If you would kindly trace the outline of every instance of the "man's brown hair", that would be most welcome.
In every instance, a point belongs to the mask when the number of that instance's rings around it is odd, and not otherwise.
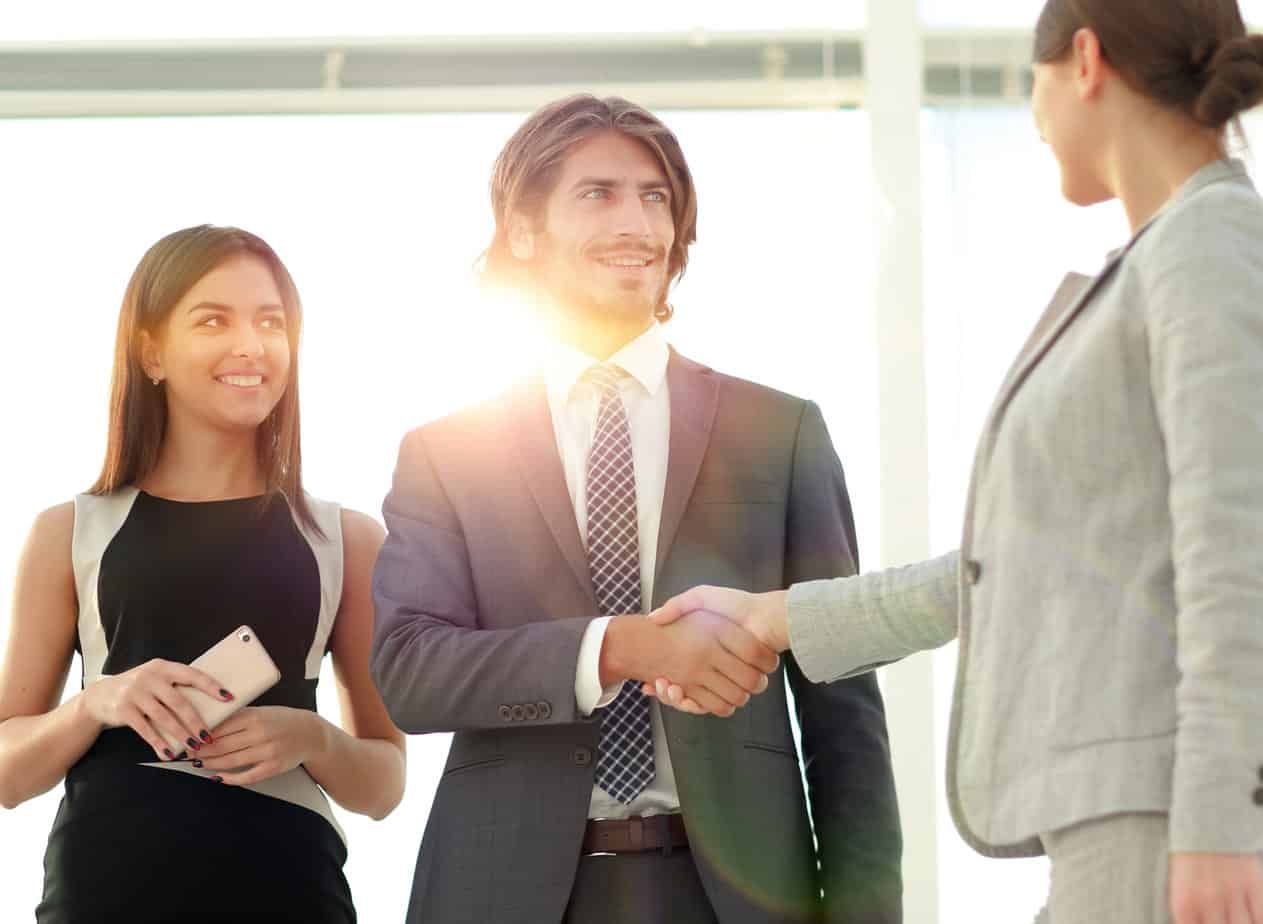
[[[537,221],[541,216],[544,202],[556,184],[564,160],[571,151],[586,140],[607,131],[617,131],[643,144],[655,156],[670,185],[675,239],[668,257],[668,288],[683,274],[688,262],[688,248],[696,239],[697,203],[694,183],[678,139],[662,122],[645,109],[620,97],[599,98],[581,93],[552,102],[532,114],[508,141],[495,162],[490,188],[495,224],[494,238],[483,256],[482,279],[491,285],[518,288],[529,283],[529,268],[512,254],[507,236],[511,217],[518,214]],[[669,320],[673,313],[665,291],[654,315],[660,321]]]

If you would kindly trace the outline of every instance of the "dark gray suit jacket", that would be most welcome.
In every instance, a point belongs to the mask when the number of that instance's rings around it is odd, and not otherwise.
[[[593,781],[597,722],[578,713],[574,689],[580,638],[598,612],[558,452],[544,387],[535,380],[497,399],[415,430],[405,438],[384,513],[389,533],[374,572],[376,614],[371,669],[394,721],[407,733],[456,732],[418,857],[408,922],[530,924],[561,921],[575,874]],[[701,877],[721,924],[826,920],[870,924],[901,920],[900,833],[882,701],[872,674],[819,686],[807,682],[788,655],[767,691],[728,720],[663,711],[683,813]],[[856,570],[854,525],[842,471],[816,405],[705,368],[672,352],[668,367],[671,413],[668,471],[660,531],[654,604],[701,582],[762,591]],[[785,675],[801,725],[802,764],[791,733]]]

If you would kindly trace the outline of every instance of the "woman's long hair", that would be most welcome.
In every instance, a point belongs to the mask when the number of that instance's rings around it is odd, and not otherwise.
[[[260,237],[238,228],[201,225],[174,232],[155,243],[140,260],[125,291],[118,322],[112,378],[107,447],[101,473],[88,492],[103,496],[128,485],[138,485],[156,466],[166,430],[167,410],[165,390],[150,383],[142,365],[142,331],[157,339],[173,308],[201,278],[230,259],[246,255],[262,261],[269,269],[280,294],[286,317],[291,360],[286,388],[278,404],[257,429],[256,442],[259,466],[265,480],[264,506],[280,493],[306,526],[320,532],[302,490],[298,380],[298,346],[301,324],[301,303],[292,278],[275,251]]]

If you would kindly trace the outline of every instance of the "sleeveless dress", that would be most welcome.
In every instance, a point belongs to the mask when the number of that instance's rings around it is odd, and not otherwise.
[[[132,728],[107,729],[66,775],[65,792],[46,847],[43,898],[35,913],[38,924],[92,924],[96,922],[249,921],[355,922],[355,913],[343,871],[346,843],[323,792],[302,767],[247,788],[219,784],[187,762],[162,763]],[[339,507],[308,498],[323,537],[299,522],[283,497],[187,503],[158,498],[132,488],[103,497],[76,496],[72,556],[79,603],[78,648],[83,660],[83,686],[157,658],[188,663],[240,625],[250,625],[279,668],[283,678],[252,704],[316,710],[316,683],[341,596],[343,558]]]

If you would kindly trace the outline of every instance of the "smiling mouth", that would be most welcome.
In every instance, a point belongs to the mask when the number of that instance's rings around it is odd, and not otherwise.
[[[617,268],[646,268],[654,262],[653,258],[642,256],[609,256],[597,258],[598,261],[604,265]]]
[[[248,376],[236,375],[225,375],[216,377],[220,383],[240,388],[247,388],[256,387],[262,384],[264,380],[263,375],[252,375]]]

